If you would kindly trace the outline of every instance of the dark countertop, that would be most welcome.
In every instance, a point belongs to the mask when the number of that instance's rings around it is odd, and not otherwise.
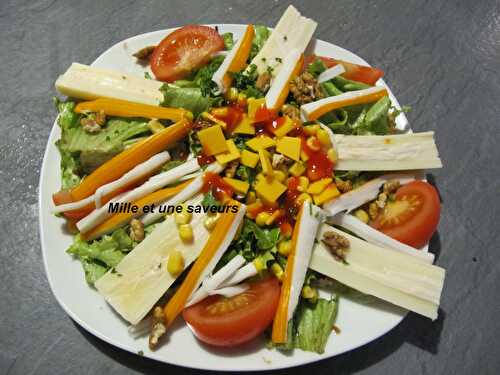
[[[297,8],[320,23],[315,36],[352,50],[386,72],[386,79],[400,102],[414,107],[408,116],[414,131],[434,130],[445,167],[430,176],[439,188],[443,203],[439,234],[434,237],[430,248],[440,253],[437,263],[448,269],[439,320],[434,323],[410,313],[399,326],[380,339],[352,352],[308,366],[281,372],[289,374],[339,374],[356,372],[366,374],[494,374],[500,367],[499,334],[500,230],[500,136],[500,4],[496,1],[296,1]],[[38,233],[37,186],[44,149],[55,115],[51,98],[54,94],[53,81],[74,61],[89,63],[115,42],[140,33],[190,23],[262,23],[273,26],[286,7],[288,2],[202,1],[4,1],[0,1],[0,113],[0,213],[0,374],[66,374],[71,373],[106,374],[196,372],[154,362],[119,350],[85,332],[68,318],[51,294],[43,268]]]

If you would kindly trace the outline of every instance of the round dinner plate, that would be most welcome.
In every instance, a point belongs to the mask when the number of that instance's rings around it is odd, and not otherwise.
[[[92,334],[113,345],[133,353],[137,353],[162,362],[199,369],[231,371],[266,370],[297,366],[331,357],[359,347],[385,334],[393,328],[404,318],[407,311],[378,300],[368,305],[341,297],[336,325],[341,329],[340,335],[332,332],[324,353],[319,354],[295,350],[290,355],[265,348],[264,340],[260,339],[241,347],[221,350],[199,343],[180,317],[170,333],[168,340],[156,351],[149,351],[146,337],[135,339],[127,332],[127,323],[117,315],[96,290],[87,285],[80,262],[64,252],[72,242],[72,236],[63,231],[64,220],[51,213],[53,193],[60,190],[60,157],[54,142],[61,136],[59,126],[54,123],[45,151],[39,185],[39,208],[41,244],[45,268],[51,289],[58,302],[71,318]],[[145,46],[157,45],[172,29],[138,35],[118,43],[107,50],[93,62],[92,66],[111,69],[143,76],[146,69],[138,64],[132,54]],[[308,51],[360,64],[369,65],[363,59],[351,52],[325,41],[317,40],[310,47]],[[220,33],[233,32],[236,39],[242,35],[246,25],[224,24],[218,25]],[[407,126],[406,117],[402,113],[397,119],[397,127],[404,130]],[[394,104],[399,105],[389,89],[390,97]],[[381,79],[377,85],[386,85]]]

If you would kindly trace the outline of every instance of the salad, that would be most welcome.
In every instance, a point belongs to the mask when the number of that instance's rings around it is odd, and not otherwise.
[[[243,35],[220,34],[216,27],[189,24],[170,33],[156,46],[145,46],[132,56],[149,71],[142,77],[75,63],[56,81],[56,88],[63,97],[55,100],[62,137],[56,142],[61,158],[61,190],[53,193],[54,213],[62,218],[75,239],[66,252],[82,263],[86,280],[128,324],[130,335],[149,335],[149,348],[175,344],[166,340],[173,322],[183,319],[196,337],[206,344],[220,347],[237,346],[264,335],[269,347],[282,351],[301,350],[323,353],[333,331],[340,301],[345,295],[372,296],[432,319],[437,317],[445,270],[433,264],[434,256],[424,249],[439,224],[440,202],[436,188],[419,178],[422,170],[442,167],[432,132],[408,133],[397,127],[397,118],[405,111],[392,103],[387,88],[381,84],[382,70],[305,52],[317,25],[290,5],[273,30],[261,25],[246,25]]]

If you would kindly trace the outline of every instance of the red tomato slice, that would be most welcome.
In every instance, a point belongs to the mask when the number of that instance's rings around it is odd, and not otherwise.
[[[379,69],[366,66],[359,65],[352,63],[327,57],[312,55],[307,55],[304,66],[307,66],[311,63],[317,58],[321,59],[326,66],[330,68],[340,63],[345,67],[346,72],[342,74],[344,78],[368,84],[373,85],[384,75],[383,71]]]
[[[174,31],[165,38],[160,43],[155,49],[151,58],[151,68],[157,80],[170,82],[184,78],[189,75],[192,71],[208,63],[212,54],[221,50],[224,48],[224,40],[216,30],[207,26],[195,25],[188,25]]]
[[[401,242],[414,247],[419,248],[423,246],[429,241],[436,229],[439,221],[440,213],[440,203],[439,196],[435,188],[428,183],[421,181],[414,181],[398,189],[395,195],[396,200],[392,202],[388,202],[382,212],[371,225],[389,236]]]
[[[217,346],[231,346],[247,342],[261,334],[272,322],[277,308],[280,292],[280,286],[278,280],[273,276],[259,281],[251,283],[251,287],[245,292],[230,298],[219,296],[211,296],[194,305],[189,307],[183,311],[183,317],[198,339],[206,343]]]

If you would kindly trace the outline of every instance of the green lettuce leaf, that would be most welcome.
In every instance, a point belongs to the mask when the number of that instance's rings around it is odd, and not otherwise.
[[[80,260],[85,274],[85,278],[88,284],[92,285],[96,284],[94,283],[107,272],[108,268],[97,262],[83,258]]]
[[[161,89],[164,95],[164,100],[161,105],[168,107],[183,108],[192,112],[195,117],[196,117],[203,112],[208,110],[211,106],[211,102],[210,98],[203,95],[202,90],[198,87],[182,87],[182,88],[172,84],[164,84]]]
[[[234,44],[233,34],[229,32],[222,34],[223,41],[224,39],[225,50],[230,50],[233,48]]]

